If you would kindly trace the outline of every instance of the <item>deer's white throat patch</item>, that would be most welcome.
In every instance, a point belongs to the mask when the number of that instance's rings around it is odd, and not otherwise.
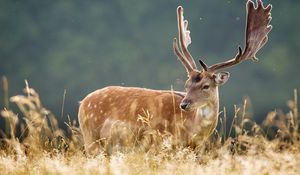
[[[210,105],[206,104],[202,106],[197,110],[197,115],[202,118],[205,119],[209,119],[213,118],[213,110]]]
[[[198,119],[200,122],[202,127],[205,127],[211,125],[214,121],[215,120],[214,113],[212,106],[208,104],[204,104],[206,105],[202,105],[199,109],[198,107],[197,114]]]

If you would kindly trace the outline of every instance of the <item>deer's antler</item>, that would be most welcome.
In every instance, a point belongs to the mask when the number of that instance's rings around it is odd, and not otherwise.
[[[265,8],[262,1],[260,0],[256,0],[257,6],[258,7],[254,7],[254,3],[253,2],[249,0],[246,5],[247,7],[247,17],[245,37],[245,47],[243,51],[241,47],[238,47],[238,52],[236,56],[232,59],[225,62],[218,63],[208,67],[208,71],[212,71],[212,72],[238,64],[244,60],[250,59],[257,60],[256,55],[256,54],[266,43],[268,39],[268,33],[271,31],[272,27],[270,24],[271,19],[271,11],[272,7],[269,3]]]
[[[197,69],[197,67],[194,60],[189,51],[187,47],[191,44],[190,32],[188,29],[188,21],[186,20],[184,20],[183,13],[183,9],[180,5],[177,9],[177,13],[178,29],[179,36],[180,50],[178,46],[177,40],[178,39],[174,38],[173,43],[173,48],[175,53],[183,64],[187,70],[187,72],[191,72],[192,70]]]

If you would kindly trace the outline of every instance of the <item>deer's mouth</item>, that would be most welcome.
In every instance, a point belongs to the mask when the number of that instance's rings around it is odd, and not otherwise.
[[[208,106],[208,103],[203,103],[199,104],[189,104],[184,108],[181,107],[182,110],[187,111],[193,111],[204,108]]]

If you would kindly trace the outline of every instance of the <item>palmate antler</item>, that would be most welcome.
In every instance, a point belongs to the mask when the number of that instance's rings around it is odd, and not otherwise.
[[[208,67],[208,70],[213,72],[224,68],[230,67],[234,65],[238,64],[243,61],[249,59],[258,60],[256,57],[256,53],[265,45],[268,39],[268,34],[271,30],[273,26],[269,25],[272,18],[271,17],[271,11],[272,7],[270,4],[266,7],[263,6],[263,2],[261,0],[257,0],[257,7],[254,7],[254,3],[253,2],[249,0],[246,5],[247,7],[246,31],[245,34],[245,47],[243,51],[241,47],[238,47],[238,52],[236,56],[232,59],[225,62],[218,63]]]
[[[256,0],[256,8],[254,3],[250,0],[246,3],[247,11],[246,25],[245,38],[245,48],[238,47],[238,52],[236,56],[232,59],[227,61],[215,64],[211,66],[207,66],[202,60],[199,60],[201,65],[205,71],[209,71],[214,72],[218,70],[236,65],[240,63],[245,60],[250,59],[257,60],[256,54],[266,43],[268,39],[268,33],[271,31],[272,27],[270,24],[271,19],[271,11],[272,7],[269,3],[265,8],[261,0]],[[186,68],[188,73],[192,71],[192,70],[197,69],[195,62],[193,58],[186,47],[191,43],[190,32],[187,28],[188,24],[187,20],[184,20],[183,13],[183,9],[180,5],[177,9],[178,26],[180,49],[179,49],[176,38],[174,39],[173,44],[174,51],[175,53]]]

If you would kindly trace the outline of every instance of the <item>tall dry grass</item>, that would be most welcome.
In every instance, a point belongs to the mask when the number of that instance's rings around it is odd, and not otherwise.
[[[103,147],[95,157],[87,156],[84,151],[81,133],[75,121],[71,121],[69,116],[65,123],[68,129],[66,131],[59,128],[57,118],[43,106],[39,98],[39,94],[26,84],[23,95],[14,96],[9,99],[11,104],[15,104],[18,108],[18,113],[13,111],[8,106],[0,112],[7,122],[7,129],[2,135],[0,154],[0,174],[130,174],[256,174],[300,174],[299,118],[297,96],[297,90],[294,91],[294,98],[288,102],[289,111],[285,113],[280,110],[271,111],[262,124],[258,124],[251,118],[251,114],[248,110],[251,104],[249,100],[245,100],[243,104],[234,106],[235,113],[231,122],[224,109],[220,115],[219,124],[219,129],[214,132],[210,139],[200,142],[194,147],[186,147],[181,144],[179,135],[173,135],[167,132],[162,133],[151,128],[151,115],[140,116],[139,120],[145,124],[142,130],[134,130],[121,122],[115,124],[111,129],[111,133],[109,137],[101,141]],[[229,124],[230,129],[226,130]]]

